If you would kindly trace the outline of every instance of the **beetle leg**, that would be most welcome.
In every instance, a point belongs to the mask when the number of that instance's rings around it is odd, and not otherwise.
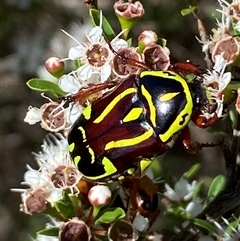
[[[97,93],[103,90],[110,88],[112,88],[118,85],[119,83],[115,81],[108,81],[110,82],[100,83],[102,84],[93,85],[93,84],[88,86],[88,88],[84,88],[80,89],[77,93],[69,96],[65,96],[65,97],[59,99],[60,101],[63,99],[69,102],[74,102],[78,101],[82,103],[84,106],[84,104],[88,98],[92,95]]]
[[[189,153],[194,154],[198,152],[200,150],[205,147],[212,147],[221,146],[223,143],[223,139],[221,139],[215,143],[203,143],[195,142],[194,144],[191,142],[190,131],[188,127],[186,127],[181,131],[182,140],[184,147]]]
[[[200,70],[199,65],[194,64],[190,61],[188,60],[184,62],[178,62],[174,64],[169,67],[169,70],[173,71],[179,74],[182,72],[193,73],[191,74],[199,75],[201,71]]]
[[[210,118],[206,118],[205,116],[200,115],[201,112],[197,113],[196,113],[193,115],[191,120],[193,121],[195,125],[201,128],[206,128],[213,125],[221,119],[221,118],[218,117],[216,113],[211,117]]]

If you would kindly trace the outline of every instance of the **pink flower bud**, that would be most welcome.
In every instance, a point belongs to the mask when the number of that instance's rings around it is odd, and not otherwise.
[[[93,206],[104,206],[108,204],[110,202],[111,198],[111,193],[110,189],[106,186],[102,185],[95,185],[97,186],[93,186],[88,193],[88,198],[90,202]]]
[[[149,44],[154,43],[156,43],[158,39],[158,38],[157,34],[153,31],[149,30],[145,30],[139,35],[138,39],[139,43],[139,45],[143,45],[144,47]]]
[[[62,62],[60,58],[56,57],[51,57],[47,59],[45,63],[45,67],[50,74],[57,78],[61,77],[64,72],[64,62]]]

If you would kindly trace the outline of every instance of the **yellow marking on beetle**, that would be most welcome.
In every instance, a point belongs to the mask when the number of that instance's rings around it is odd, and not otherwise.
[[[74,159],[74,164],[77,166],[81,158],[80,156],[76,156]]]
[[[173,135],[187,125],[190,120],[192,112],[193,106],[193,102],[192,98],[187,82],[179,75],[171,71],[144,71],[140,74],[140,78],[146,76],[150,76],[148,75],[164,78],[170,79],[174,80],[178,82],[182,85],[186,100],[186,104],[175,120],[174,120],[169,128],[164,134],[160,134],[159,137],[163,142],[167,142]]]
[[[119,176],[118,179],[120,181],[124,180],[125,178],[125,176]]]
[[[168,93],[164,94],[159,97],[160,101],[164,102],[165,101],[171,100],[172,99],[179,94],[181,93],[179,92],[171,92],[173,93]]]
[[[156,109],[154,105],[152,100],[152,96],[150,94],[142,84],[141,89],[142,93],[145,97],[148,103],[150,111],[150,119],[152,123],[153,126],[156,127]]]
[[[91,116],[92,106],[90,105],[88,105],[83,111],[82,113],[86,120],[89,120]]]
[[[72,152],[73,151],[75,147],[75,143],[74,142],[72,143],[68,146],[70,152]]]
[[[102,161],[102,163],[104,166],[105,173],[101,175],[96,176],[92,177],[94,176],[84,176],[87,178],[91,180],[98,180],[105,177],[109,176],[117,172],[117,170],[115,166],[113,164],[108,158],[104,157]]]
[[[151,165],[152,161],[153,160],[147,159],[142,159],[140,162],[140,168],[141,174],[139,175],[143,176],[147,170],[150,165]]]
[[[133,175],[136,171],[136,169],[134,168],[129,168],[127,171],[127,172],[129,175]]]
[[[83,139],[84,141],[86,138],[86,133],[83,127],[81,126],[80,126],[77,128],[81,131]]]
[[[88,147],[89,154],[91,155],[91,163],[94,163],[95,159],[95,155],[93,150],[91,149],[93,148]]]
[[[123,122],[128,122],[136,120],[139,118],[143,111],[143,109],[139,107],[138,108],[134,108],[124,117]]]
[[[126,96],[133,93],[135,93],[138,91],[134,88],[129,88],[127,89],[113,99],[107,106],[100,115],[101,116],[99,116],[92,122],[95,123],[100,123],[105,118],[118,102]]]
[[[149,70],[141,72],[140,77],[141,78],[145,76],[150,76],[148,75],[162,78],[177,79],[178,77],[182,78],[183,77],[179,77],[181,76],[171,71],[159,71],[155,70],[157,71],[154,70],[150,71]],[[185,79],[184,81],[186,82]],[[178,79],[177,81],[179,81]]]
[[[118,148],[131,146],[136,145],[151,137],[153,133],[153,129],[150,129],[143,134],[139,136],[129,139],[125,139],[117,141],[112,141],[106,144],[105,149],[106,150],[108,150],[114,148]]]

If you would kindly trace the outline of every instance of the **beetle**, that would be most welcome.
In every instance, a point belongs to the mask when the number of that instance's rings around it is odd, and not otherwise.
[[[180,131],[184,131],[195,112],[199,110],[206,102],[205,90],[201,82],[197,81],[193,81],[189,83],[180,75],[173,71],[156,71],[146,70],[137,75],[133,75],[127,78],[118,86],[107,94],[88,105],[73,126],[68,136],[69,148],[72,158],[75,164],[87,179],[98,181],[105,181],[111,179],[116,178],[131,168],[139,165],[141,170],[145,166],[149,165],[151,158],[162,154],[171,147],[173,142]],[[192,151],[193,146],[188,140],[184,142],[185,147]],[[199,144],[194,147],[194,151],[202,148],[205,144]]]

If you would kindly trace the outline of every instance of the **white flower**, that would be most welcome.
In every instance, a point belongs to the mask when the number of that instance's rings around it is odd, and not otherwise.
[[[109,77],[111,73],[111,65],[110,63],[114,55],[110,49],[109,45],[106,41],[103,36],[102,23],[102,14],[100,17],[100,26],[93,27],[91,31],[86,35],[88,42],[83,44],[78,41],[68,33],[64,31],[63,32],[75,41],[79,45],[70,48],[68,58],[62,60],[68,60],[66,59],[75,60],[80,60],[81,66],[75,71],[80,79],[85,80],[89,79],[92,75],[96,74],[100,74],[101,78],[101,82],[105,82]],[[123,40],[118,38],[121,33],[113,39],[110,43],[112,47],[116,50],[123,47],[127,47],[127,42]]]
[[[133,227],[137,229],[138,231],[143,232],[145,229],[146,231],[148,227],[149,229],[149,223],[148,219],[141,215],[142,214],[137,213],[132,223]]]
[[[59,238],[57,237],[44,235],[38,234],[37,235],[36,239],[31,239],[34,241],[59,241]]]
[[[19,190],[15,189],[12,191],[19,191],[23,192],[22,197],[23,204],[28,201],[28,206],[33,203],[33,197],[36,199],[41,197],[45,199],[52,204],[62,198],[63,191],[67,189],[73,194],[80,192],[76,186],[80,179],[81,179],[82,175],[74,165],[70,157],[68,147],[68,143],[64,136],[58,133],[54,135],[49,134],[44,141],[42,147],[42,151],[35,155],[36,161],[39,167],[38,171],[33,169],[29,166],[27,166],[28,170],[24,176],[24,182],[21,183],[30,187],[30,189],[23,190]],[[30,203],[29,198],[32,198]]]
[[[29,106],[28,111],[25,118],[24,117],[24,121],[30,124],[31,125],[33,125],[40,121],[41,121],[42,117],[43,111],[42,109],[39,109],[35,107]]]
[[[221,117],[223,113],[223,102],[224,98],[223,91],[227,86],[231,80],[231,72],[226,72],[225,74],[225,69],[227,65],[227,61],[224,59],[222,55],[216,55],[215,58],[215,64],[212,71],[208,70],[208,73],[203,75],[203,82],[206,86],[208,92],[209,92],[210,96],[209,98],[215,101],[217,105],[217,107],[215,113],[208,114],[210,113],[207,112],[202,114],[207,118],[210,118],[216,113],[218,117]]]
[[[165,185],[166,191],[164,194],[167,198],[173,201],[179,201],[183,200],[186,201],[191,199],[195,186],[197,182],[195,181],[194,180],[191,184],[185,179],[181,179],[174,185],[174,189],[173,189],[166,183]]]
[[[203,206],[200,201],[195,200],[191,202],[187,205],[186,210],[191,216],[191,217],[195,217],[200,213],[203,211]]]
[[[76,102],[70,102],[67,108],[64,107],[66,103],[68,101],[66,96],[66,100],[62,100],[61,102],[53,102],[51,99],[47,98],[51,101],[48,103],[46,103],[41,106],[40,109],[35,107],[30,106],[27,113],[25,119],[23,120],[31,125],[35,124],[38,122],[40,122],[41,127],[51,132],[58,132],[62,130],[68,130],[74,124],[76,120],[81,114],[84,108],[80,105],[78,101]],[[77,82],[71,81],[73,82],[69,85],[68,90],[74,91],[78,91],[76,85],[74,88],[74,84],[77,85]],[[67,83],[64,83],[64,85],[67,90]],[[67,78],[64,80],[67,81]],[[71,92],[69,95],[71,96]]]
[[[72,93],[73,94],[78,92],[82,86],[79,80],[73,76],[68,74],[69,75],[64,75],[59,79],[58,86],[64,91],[68,93]]]

